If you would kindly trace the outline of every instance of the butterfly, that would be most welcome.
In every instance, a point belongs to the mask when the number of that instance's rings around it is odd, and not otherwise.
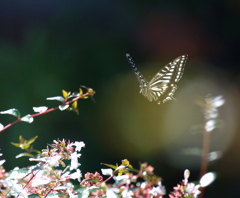
[[[147,81],[140,72],[135,65],[135,64],[132,58],[129,54],[126,54],[126,57],[134,72],[140,84],[140,93],[141,93],[150,101],[157,101],[158,103],[159,104],[167,102],[167,101],[175,99],[173,96],[174,94],[177,89],[177,87],[176,83],[181,79],[188,56],[187,54],[180,56],[171,62],[169,63],[160,70],[155,75],[151,80],[150,82]]]

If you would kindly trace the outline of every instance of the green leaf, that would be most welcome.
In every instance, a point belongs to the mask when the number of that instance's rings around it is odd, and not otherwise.
[[[38,137],[39,136],[36,136],[28,140],[28,144],[30,144],[34,142]]]
[[[21,136],[19,136],[19,139],[20,143],[15,143],[11,142],[11,144],[15,146],[25,150],[29,148],[31,146],[31,142],[32,143],[39,137],[37,136],[36,136],[30,139],[31,140],[26,140]]]
[[[101,164],[109,167],[114,169],[115,170],[118,166],[113,165],[109,164],[101,163]]]
[[[32,154],[28,153],[22,153],[18,154],[15,158],[26,157],[36,157]]]
[[[32,194],[27,196],[29,197],[27,198],[39,198],[41,197],[37,194]]]

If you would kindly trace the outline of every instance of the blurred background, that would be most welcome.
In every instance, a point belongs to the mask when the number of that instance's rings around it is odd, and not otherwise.
[[[96,103],[89,99],[79,101],[79,115],[66,111],[57,111],[37,117],[32,124],[18,123],[0,134],[1,159],[7,160],[4,166],[8,171],[17,166],[22,167],[30,164],[27,158],[14,159],[22,151],[9,143],[16,142],[21,134],[26,140],[38,135],[34,148],[40,150],[55,139],[63,139],[74,141],[84,141],[86,145],[80,159],[82,173],[100,171],[103,167],[100,163],[115,164],[126,158],[138,169],[139,162],[147,162],[155,167],[155,173],[162,177],[168,193],[183,177],[183,171],[188,168],[191,172],[190,181],[199,180],[202,140],[202,129],[204,122],[203,110],[194,101],[209,94],[213,96],[223,95],[225,103],[219,110],[220,127],[211,132],[210,152],[217,151],[217,159],[209,162],[208,170],[218,173],[216,181],[204,191],[205,198],[220,197],[239,197],[240,173],[239,93],[240,75],[240,38],[240,1],[235,0],[169,1],[150,0],[146,1],[90,0],[64,1],[46,0],[37,1],[1,0],[0,5],[0,86],[1,92],[0,111],[16,108],[24,115],[33,113],[32,106],[43,106],[54,107],[60,104],[55,101],[46,101],[47,97],[62,95],[60,90],[78,91],[80,84],[93,88],[96,92],[95,98]],[[139,93],[139,84],[125,57],[129,52],[140,70],[148,81],[165,65],[184,53],[190,55],[184,73],[174,97],[178,100],[159,105],[150,102]],[[5,125],[16,120],[11,115],[0,115],[0,122]]]

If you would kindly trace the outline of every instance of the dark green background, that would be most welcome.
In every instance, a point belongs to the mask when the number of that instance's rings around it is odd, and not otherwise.
[[[102,162],[115,164],[126,158],[137,168],[139,163],[147,161],[155,167],[155,172],[163,178],[163,183],[168,191],[181,180],[185,168],[189,168],[192,173],[190,181],[198,180],[200,156],[181,156],[179,151],[186,147],[201,147],[201,133],[193,134],[188,130],[192,125],[203,124],[204,120],[200,108],[193,104],[195,97],[209,94],[225,96],[226,102],[219,115],[225,124],[221,130],[213,133],[213,146],[210,151],[222,150],[222,158],[210,163],[209,170],[218,172],[218,179],[205,191],[205,197],[239,197],[240,166],[238,121],[239,97],[240,30],[239,26],[240,14],[240,2],[235,0],[223,1],[206,0],[198,1],[178,1],[174,0],[166,1],[155,0],[143,1],[130,0],[126,1],[81,0],[75,1],[51,0],[31,1],[17,0],[13,1],[1,0],[0,5],[0,88],[1,92],[0,111],[16,107],[23,115],[33,113],[32,107],[45,105],[53,108],[59,104],[54,101],[45,101],[47,97],[60,95],[62,89],[69,91],[78,91],[79,85],[91,86],[96,92],[94,104],[90,99],[79,101],[79,116],[72,112],[64,111],[56,111],[36,118],[32,124],[18,123],[0,134],[0,147],[3,154],[1,158],[8,161],[3,165],[8,171],[16,166],[22,167],[29,164],[27,158],[21,159],[13,158],[21,151],[9,144],[18,141],[19,134],[28,139],[37,135],[39,136],[34,146],[37,150],[43,149],[56,138],[74,141],[84,141],[87,147],[83,149],[80,160],[82,173],[100,171]],[[149,79],[163,66],[180,55],[188,53],[189,60],[175,96],[178,100],[169,102],[159,106],[155,103],[151,103],[139,94],[138,83],[125,58],[125,53],[130,53],[144,75]],[[15,120],[9,115],[0,115],[0,122],[5,125]],[[224,139],[230,139],[222,149],[221,145]],[[179,163],[169,160],[171,154]]]

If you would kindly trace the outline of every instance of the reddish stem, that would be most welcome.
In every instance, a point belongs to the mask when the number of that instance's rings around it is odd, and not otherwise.
[[[202,153],[201,167],[200,174],[200,178],[205,174],[207,173],[208,161],[208,157],[210,142],[210,132],[206,131],[206,128],[203,133],[203,139],[202,150],[203,148]],[[199,197],[202,198],[203,198],[204,190],[204,188],[202,188],[201,193]],[[207,120],[206,121],[207,123]]]
[[[59,107],[56,107],[49,109],[41,113],[32,114],[31,117],[35,117],[51,112],[56,110],[60,108]],[[1,130],[0,129],[0,133],[14,125],[22,120],[23,117],[19,118],[13,122],[7,125]],[[65,102],[64,104],[63,102],[63,105],[67,105],[86,96],[91,95],[88,93],[86,93],[82,95],[73,99],[73,100]]]
[[[111,177],[112,179],[114,175],[111,176],[104,181],[103,182],[105,183],[111,179]]]

